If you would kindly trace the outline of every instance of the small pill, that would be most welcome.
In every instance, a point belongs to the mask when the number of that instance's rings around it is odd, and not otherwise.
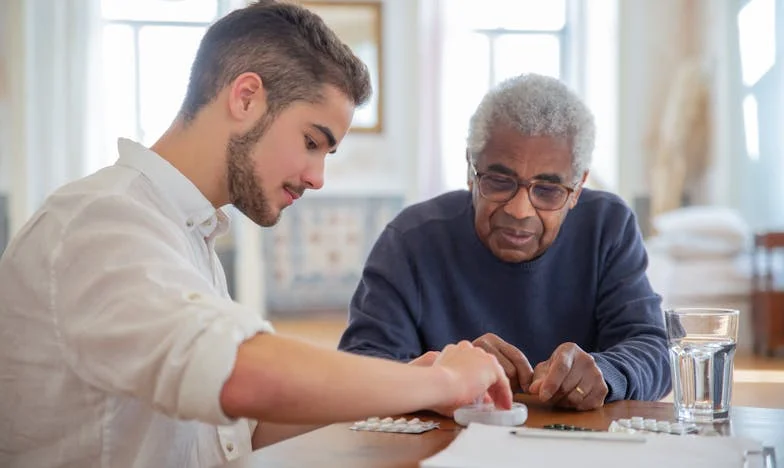
[[[406,423],[406,419],[404,418],[399,418],[393,422],[396,424],[404,424]]]
[[[417,418],[413,418],[407,423],[411,425],[412,425],[420,423],[420,420]]]

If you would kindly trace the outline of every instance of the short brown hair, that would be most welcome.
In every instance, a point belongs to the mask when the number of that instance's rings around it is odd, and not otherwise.
[[[188,88],[180,113],[186,122],[191,121],[202,108],[210,102],[227,86],[242,73],[253,72],[261,77],[265,91],[270,115],[274,116],[293,102],[302,100],[313,102],[320,100],[323,85],[334,85],[358,107],[368,100],[372,91],[368,68],[315,13],[294,4],[265,0],[234,11],[219,20],[208,29],[201,42],[192,66]]]

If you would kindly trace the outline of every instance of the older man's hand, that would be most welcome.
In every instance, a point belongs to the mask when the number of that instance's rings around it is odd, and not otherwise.
[[[525,393],[532,381],[533,371],[531,365],[525,355],[516,347],[506,342],[495,334],[487,333],[474,340],[472,344],[483,349],[490,354],[494,355],[504,370],[511,384],[512,390],[521,390]]]
[[[594,358],[574,343],[564,343],[557,348],[548,360],[538,364],[534,370],[533,381],[528,392],[538,395],[541,401],[551,403],[557,406],[572,408],[579,410],[591,410],[602,406],[608,392],[608,388],[601,371],[596,364]]]

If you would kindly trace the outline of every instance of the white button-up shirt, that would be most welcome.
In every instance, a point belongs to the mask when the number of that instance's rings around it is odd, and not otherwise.
[[[120,139],[118,163],[56,191],[11,242],[0,261],[0,467],[204,467],[217,465],[251,452],[251,434],[256,421],[228,419],[218,402],[222,386],[232,371],[239,344],[260,332],[272,332],[271,326],[256,312],[229,300],[225,276],[214,249],[215,238],[228,230],[228,216],[216,209],[188,179],[157,154],[134,142]]]

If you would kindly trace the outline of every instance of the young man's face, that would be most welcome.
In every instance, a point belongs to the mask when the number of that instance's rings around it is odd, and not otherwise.
[[[541,185],[534,191],[540,200],[559,200],[552,206],[559,206],[562,199],[564,204],[557,209],[545,210],[535,208],[526,188],[521,186],[509,201],[492,201],[481,195],[478,180],[469,180],[475,211],[475,229],[480,240],[498,258],[507,262],[520,262],[532,260],[542,254],[554,241],[569,209],[576,204],[580,189],[561,197],[552,194],[564,193],[558,184],[574,187],[571,147],[568,141],[546,136],[525,136],[510,128],[498,126],[490,135],[483,151],[475,163],[477,172],[488,178],[485,182],[490,192],[495,187],[513,187],[509,194],[514,193],[514,182],[509,183],[509,176],[514,180],[546,182],[553,185]]]
[[[308,189],[321,189],[324,181],[324,161],[327,154],[334,151],[347,133],[353,116],[354,106],[348,98],[334,87],[326,86],[323,95],[324,99],[320,103],[314,104],[300,101],[289,106],[270,122],[265,114],[255,129],[244,135],[232,138],[228,148],[228,174],[230,201],[244,214],[258,225],[271,226],[277,222],[283,209],[290,205]]]

